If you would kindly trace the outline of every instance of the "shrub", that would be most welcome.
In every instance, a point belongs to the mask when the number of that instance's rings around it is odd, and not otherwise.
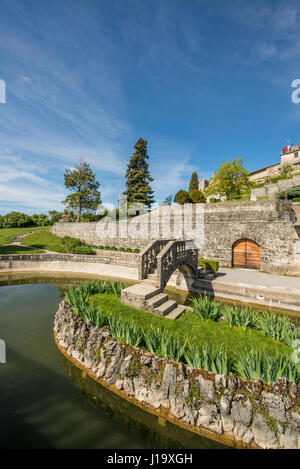
[[[101,245],[99,246],[98,247],[99,250],[103,250],[105,248]]]
[[[78,246],[74,246],[71,250],[72,253],[80,254],[91,255],[95,255],[96,253],[92,248],[92,247],[84,245],[80,245]]]
[[[293,198],[293,202],[300,202],[300,196],[298,197]]]
[[[191,199],[193,203],[204,203],[206,202],[206,198],[203,192],[199,190],[194,190],[188,195],[190,195],[190,199]]]
[[[200,297],[195,297],[190,299],[192,306],[193,312],[199,316],[203,319],[209,319],[215,321],[219,320],[220,314],[220,308],[221,304],[214,300],[212,300],[207,296],[204,296]]]
[[[125,252],[125,248],[123,247],[121,247],[120,249],[119,247],[119,251],[124,252]]]
[[[183,204],[191,202],[190,196],[188,192],[184,190],[179,190],[176,194],[174,198],[174,202],[179,204]]]
[[[68,236],[64,236],[61,241],[62,245],[66,248],[68,252],[72,252],[75,247],[82,246],[86,244],[79,239],[70,237]]]
[[[287,199],[295,201],[296,198],[300,198],[300,185],[296,186],[295,186],[288,189],[279,193],[278,196],[279,199],[283,199],[287,198]]]
[[[203,259],[199,259],[198,262],[198,266],[202,267],[205,270],[211,272],[215,274],[219,269],[219,262],[216,260]]]
[[[216,203],[221,202],[221,199],[214,198],[210,198],[209,202],[212,203]]]
[[[140,251],[137,247],[136,250],[135,248],[133,252],[136,253],[140,253]]]
[[[35,223],[36,222],[32,221],[31,217],[26,214],[18,212],[11,212],[1,217],[1,228],[9,228],[24,227],[34,225]]]
[[[132,253],[132,249],[130,248],[126,248],[126,252]]]

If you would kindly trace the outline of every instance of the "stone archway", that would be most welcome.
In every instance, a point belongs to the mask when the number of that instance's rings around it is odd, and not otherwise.
[[[237,240],[232,247],[232,266],[235,267],[254,269],[259,270],[260,268],[260,247],[255,241],[245,238]]]

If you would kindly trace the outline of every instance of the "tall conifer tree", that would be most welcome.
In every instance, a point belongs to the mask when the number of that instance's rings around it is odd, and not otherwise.
[[[128,204],[137,203],[142,203],[149,208],[154,202],[154,193],[149,183],[154,180],[150,175],[148,161],[149,157],[147,153],[147,141],[140,138],[134,146],[135,151],[128,164],[126,174],[126,185],[127,189],[123,194],[127,196]]]
[[[197,172],[193,172],[189,183],[189,193],[193,192],[191,191],[197,190],[199,189],[198,184],[198,176]]]

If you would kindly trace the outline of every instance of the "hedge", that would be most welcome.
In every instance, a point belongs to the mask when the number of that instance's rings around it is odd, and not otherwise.
[[[199,259],[198,262],[198,266],[203,268],[205,270],[211,272],[215,274],[219,269],[219,263],[217,260],[203,259]]]

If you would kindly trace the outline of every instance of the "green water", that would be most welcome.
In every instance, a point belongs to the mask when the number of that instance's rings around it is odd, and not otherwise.
[[[82,280],[74,277],[21,274],[0,277],[0,338],[5,340],[7,349],[7,363],[0,366],[0,448],[85,448],[128,449],[135,448],[166,449],[223,448],[225,447],[167,422],[160,422],[158,418],[132,405],[86,377],[58,351],[53,338],[53,322],[57,307],[66,289]]]

